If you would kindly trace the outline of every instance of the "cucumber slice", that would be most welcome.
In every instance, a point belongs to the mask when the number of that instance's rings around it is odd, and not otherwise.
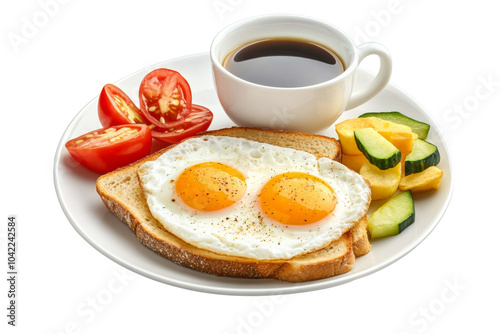
[[[430,128],[429,124],[416,120],[396,111],[389,112],[372,112],[363,114],[358,117],[364,118],[367,117],[375,117],[396,123],[405,125],[411,127],[412,131],[417,134],[420,139],[426,139]]]
[[[440,161],[440,154],[438,148],[434,145],[426,141],[417,138],[413,146],[412,152],[406,156],[405,163],[405,175],[408,175],[421,172],[431,166],[436,166]]]
[[[415,222],[415,212],[414,203],[411,191],[405,191],[391,198],[374,212],[371,215],[368,220],[368,228],[371,238],[377,238],[400,234],[402,231]]]
[[[393,168],[401,161],[401,153],[394,145],[372,128],[362,128],[364,129],[355,130],[354,135],[357,147],[364,155],[370,163],[382,170]]]

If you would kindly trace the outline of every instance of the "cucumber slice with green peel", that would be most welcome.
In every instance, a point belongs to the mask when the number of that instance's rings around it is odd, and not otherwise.
[[[364,129],[355,130],[354,135],[357,147],[363,154],[369,162],[377,167],[381,170],[389,169],[395,167],[401,160],[401,152],[394,145],[372,128],[362,128]]]
[[[417,138],[413,146],[412,152],[406,156],[405,161],[405,175],[408,175],[421,172],[431,166],[436,166],[440,161],[440,154],[438,148],[434,145],[426,141]]]
[[[429,124],[416,120],[396,111],[389,112],[371,112],[360,115],[359,117],[363,118],[368,117],[375,117],[392,122],[405,125],[410,127],[414,133],[416,133],[420,139],[426,139],[430,128]]]
[[[415,210],[414,203],[411,191],[405,191],[391,198],[374,212],[371,215],[368,220],[368,228],[371,238],[377,238],[399,234],[409,226],[415,222]]]

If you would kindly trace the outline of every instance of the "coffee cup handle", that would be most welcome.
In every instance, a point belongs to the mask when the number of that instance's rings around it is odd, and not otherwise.
[[[388,83],[390,79],[392,71],[392,60],[389,51],[383,46],[374,42],[369,42],[357,46],[359,54],[358,59],[358,66],[363,59],[370,55],[375,55],[379,57],[380,61],[380,65],[379,70],[375,78],[365,87],[357,90],[353,92],[347,104],[346,109],[352,109],[368,101],[380,92]]]

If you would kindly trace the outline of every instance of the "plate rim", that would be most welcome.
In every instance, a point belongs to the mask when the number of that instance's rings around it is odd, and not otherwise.
[[[162,276],[128,262],[114,254],[105,250],[83,231],[77,220],[68,209],[63,198],[58,172],[61,156],[67,136],[79,119],[83,117],[88,105],[94,102],[98,95],[93,97],[89,102],[85,104],[70,122],[62,134],[55,151],[53,163],[53,182],[58,200],[62,210],[69,222],[79,235],[95,249],[103,255],[118,264],[138,274],[171,286],[206,293],[225,295],[253,296],[279,295],[314,291],[334,287],[365,277],[385,268],[403,258],[420,244],[432,233],[443,217],[450,204],[454,190],[455,180],[454,176],[453,157],[445,135],[438,126],[433,116],[424,109],[422,105],[391,80],[384,89],[404,96],[419,108],[436,126],[436,132],[439,137],[448,157],[449,175],[449,192],[442,207],[437,214],[432,224],[415,240],[386,260],[362,271],[347,276],[337,275],[334,280],[326,279],[306,282],[292,283],[287,286],[274,287],[252,288],[219,287],[197,284],[190,282],[184,282],[180,280]],[[170,59],[145,67],[123,77],[115,82],[120,82],[141,72],[161,66],[166,63],[191,60],[210,56],[207,51]],[[359,67],[358,71],[374,76],[368,71]]]

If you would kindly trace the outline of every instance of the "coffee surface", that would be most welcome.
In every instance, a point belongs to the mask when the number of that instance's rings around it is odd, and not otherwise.
[[[344,67],[342,60],[335,52],[321,45],[306,40],[284,39],[270,39],[258,41],[237,48],[227,55],[223,63],[224,67],[233,74],[247,81],[266,86],[281,87],[300,87],[318,84],[329,80],[343,73]]]

